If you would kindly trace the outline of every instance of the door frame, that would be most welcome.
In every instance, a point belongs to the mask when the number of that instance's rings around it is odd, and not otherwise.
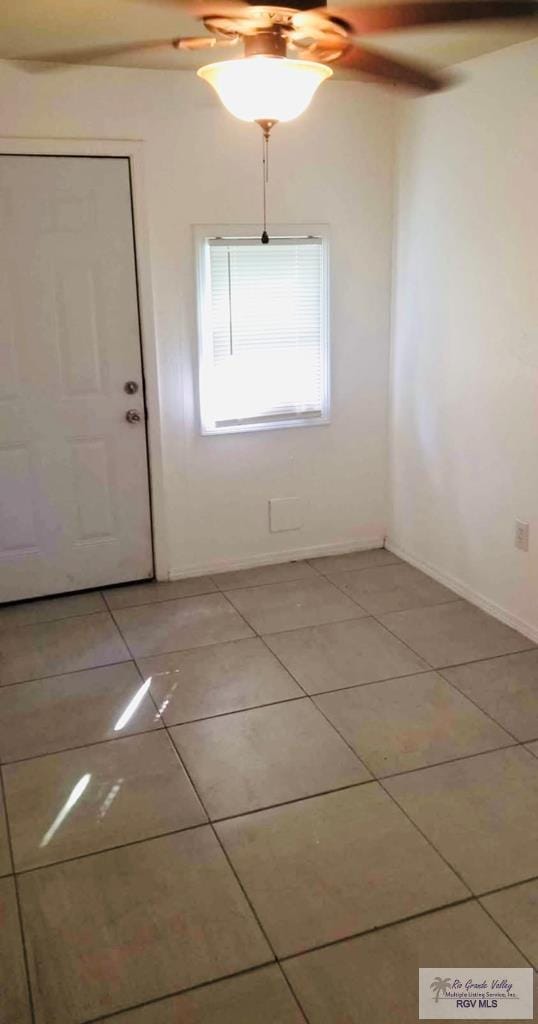
[[[133,238],[136,270],[141,354],[145,388],[147,453],[148,457],[150,520],[153,548],[155,578],[166,581],[169,577],[169,554],[166,528],[164,490],[164,459],[162,429],[162,406],[159,385],[157,349],[157,336],[154,311],[154,293],[152,279],[144,169],[145,161],[144,141],[138,140],[116,140],[14,137],[0,136],[0,155],[88,157],[116,157],[127,158],[129,162],[133,227]]]

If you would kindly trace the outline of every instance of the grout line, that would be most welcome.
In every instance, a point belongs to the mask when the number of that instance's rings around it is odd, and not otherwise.
[[[167,729],[168,737],[174,748],[179,762],[183,769],[197,797],[204,812],[207,816],[209,825],[212,831],[214,837],[233,875],[251,913],[268,948],[272,955],[273,959],[271,962],[275,962],[277,959],[276,953],[270,940],[234,866],[209,814],[208,810],[186,764]]]
[[[313,567],[309,566],[313,574],[303,573],[297,576],[289,577],[285,579],[256,583],[252,584],[244,583],[237,586],[225,586],[218,583],[216,575],[211,578],[217,587],[219,593],[227,594],[242,590],[249,590],[258,589],[264,587],[284,585],[290,583],[306,583],[315,579],[318,583],[320,580],[325,581],[326,577],[319,573]],[[277,563],[284,565],[293,563]],[[238,570],[238,572],[245,571],[251,570]],[[299,563],[303,565],[309,563]],[[260,566],[258,568],[265,568]]]
[[[295,804],[301,804],[305,802],[317,799],[321,797],[344,792],[377,782],[378,780],[371,776],[360,781],[355,782],[329,789],[294,797],[274,804],[266,805],[261,805],[257,807],[220,817],[210,817],[210,821],[216,825],[239,819],[248,817],[268,811],[275,810]],[[359,760],[354,750],[355,759]],[[360,761],[361,767],[366,768]]]
[[[340,584],[332,578],[328,576],[324,577],[346,596],[355,603],[369,616],[374,617],[380,615],[392,614],[399,611],[414,611],[453,603],[460,600],[457,595],[443,600],[425,603],[421,602],[416,605],[411,605],[403,609],[395,609],[376,613],[360,604],[359,599],[344,589],[346,585],[345,578]],[[378,570],[394,568],[394,564],[375,566],[369,568]],[[361,572],[367,571],[365,567],[356,571]]]
[[[499,752],[504,750],[515,749],[523,745],[517,741],[513,742],[505,743],[500,746],[492,747],[486,749],[452,757],[445,760],[429,763],[417,767],[381,775],[375,775],[376,780],[380,782],[386,780],[414,774],[418,772],[426,771],[430,769],[473,759],[473,758]]]
[[[534,964],[516,942],[515,940],[495,918],[486,906],[483,905],[481,896],[477,901],[482,910],[491,920],[494,924],[505,936],[526,961],[528,965],[532,968],[534,976],[537,974],[537,969]]]
[[[343,936],[337,939],[329,940],[317,946],[308,948],[280,957],[278,964],[286,964],[288,961],[301,958],[310,954],[319,952],[335,946],[344,944],[408,923],[454,908],[474,903],[478,903],[478,899],[472,894],[428,909],[415,914],[411,914],[395,920],[371,927],[362,931]]]
[[[475,658],[468,661],[446,664],[438,667],[436,671],[442,672],[449,669],[471,666],[484,662],[494,661],[509,657],[513,657],[525,654],[538,653],[538,647],[534,647],[524,648],[520,650],[506,652],[481,658]]]
[[[178,834],[198,828],[220,824],[230,821],[248,817],[271,810],[275,810],[294,804],[299,804],[325,796],[347,791],[376,783],[387,793],[383,782],[395,778],[408,775],[453,763],[467,760],[508,749],[524,748],[524,744],[516,743],[506,746],[459,757],[445,761],[383,776],[376,776],[366,762],[363,762],[357,753],[331,722],[327,720],[335,731],[354,755],[360,766],[369,772],[369,777],[357,782],[351,783],[338,787],[298,796],[269,805],[261,805],[254,808],[219,817],[210,815],[193,781],[190,771],[187,767],[167,727],[150,732],[161,734],[166,733],[173,750],[186,774],[201,805],[207,816],[207,820],[166,831],[157,833],[83,853],[78,853],[72,856],[17,870],[3,877],[21,876],[33,872],[59,865],[124,848],[134,846],[170,835]],[[420,829],[404,810],[405,815],[434,848],[438,854],[439,852],[432,842]],[[516,884],[522,884],[531,879],[525,879],[520,883],[511,883],[506,886],[501,887],[499,892]],[[392,794],[388,793],[392,800],[397,803]],[[322,717],[327,718],[321,710]],[[6,804],[6,820],[7,818],[7,802]],[[128,736],[120,739],[130,739]],[[25,760],[39,760],[39,758]]]
[[[71,670],[66,672],[60,672],[50,675],[35,677],[27,679],[16,680],[10,683],[0,683],[0,695],[4,689],[31,683],[47,682],[49,680],[53,680],[66,675],[76,675],[85,672],[101,669],[111,668],[117,665],[123,665],[133,663],[140,675],[140,670],[131,654],[131,658],[125,658],[121,660],[104,664],[90,665],[83,668]],[[124,636],[121,636],[122,641]]]
[[[140,1003],[130,1005],[96,1017],[84,1019],[80,1024],[98,1024],[103,1021],[112,1020],[125,1014],[135,1012],[146,1007],[155,1006],[168,1000],[172,999],[208,988],[219,983],[229,981],[249,975],[258,971],[262,971],[279,965],[274,961],[268,961],[235,972],[231,974],[221,975],[183,989],[175,990]]]
[[[9,760],[2,761],[0,767],[3,769],[31,761],[36,761],[45,758],[87,749],[96,746],[100,746],[114,742],[147,735],[162,734],[164,730],[164,724],[162,718],[159,716],[161,724],[149,729],[144,729],[124,734],[91,741],[64,748],[56,749],[39,753],[35,753]]]
[[[503,886],[500,886],[477,894],[476,899],[479,901],[486,897],[510,890],[510,889],[519,888],[530,883],[538,880],[538,872],[537,875],[514,882],[509,883]]]
[[[247,905],[250,909],[254,919],[257,922],[259,930],[275,960],[276,960],[276,955],[272,945],[268,937],[233,865],[223,845],[211,819],[207,808],[186,764],[180,754],[179,750],[174,742],[166,723],[164,725],[169,741],[172,745],[180,765],[182,766],[187,778],[190,783],[203,811],[206,815],[209,825],[215,838],[244,897]],[[129,651],[129,646],[125,640]]]
[[[320,584],[328,584],[339,590],[328,578],[320,574],[313,578],[310,576],[304,576],[293,579],[289,579],[265,583],[248,585],[240,587],[224,589],[218,592],[230,598],[235,594],[241,593],[247,590],[250,591],[282,587],[293,586],[300,584],[307,586],[311,583]]]
[[[68,857],[20,869],[13,872],[13,877],[17,878],[75,862],[143,844],[143,843],[156,841],[169,836],[177,835],[197,829],[206,827],[210,824],[209,820],[203,820],[190,825],[150,835],[120,843]]]
[[[280,960],[278,960],[276,965],[280,975],[284,982],[301,1014],[304,1018],[306,1024],[309,1024],[310,1019],[307,1015],[306,1010],[299,999],[299,995],[295,991],[290,980],[287,976],[283,968]]]
[[[486,661],[496,660],[517,655],[534,652],[535,648],[525,647],[517,650],[507,651],[500,654],[483,657],[467,659],[467,661],[445,664],[435,667],[435,671],[441,672],[448,669],[471,666]]]
[[[173,601],[194,599],[207,596],[220,594],[219,588],[212,588],[208,590],[204,589],[196,593],[171,596],[150,601],[136,601],[132,604],[114,606],[110,605],[106,597],[103,592],[103,598],[106,604],[106,609],[112,614],[115,612],[128,611],[135,608],[146,607],[151,607],[169,603]],[[184,582],[182,581],[170,581],[173,583]],[[154,583],[159,581],[148,581]]]
[[[315,698],[331,694],[336,694],[350,690],[359,689],[375,686],[386,683],[395,682],[402,680],[414,678],[416,676],[430,674],[435,671],[430,668],[425,668],[410,672],[406,672],[402,674],[393,675],[363,682],[352,683],[326,690],[315,691],[308,694],[315,700]]]
[[[394,561],[378,563],[372,563],[368,565],[348,567],[350,568],[343,567],[338,569],[329,569],[328,573],[335,573],[339,572],[346,573],[360,572],[375,569],[389,567],[397,565],[411,565],[394,554]],[[320,566],[314,566],[311,564],[312,560],[306,560],[309,565],[322,576],[332,582],[326,571],[325,573]],[[387,553],[393,555],[385,548],[378,548],[376,549],[365,549],[369,551],[377,550],[380,551],[387,551]],[[350,552],[351,555],[365,553],[360,551],[355,552]],[[345,557],[336,555],[337,556],[324,556],[328,558]]]
[[[173,997],[185,995],[211,986],[216,983],[233,979],[274,967],[280,970],[303,1014],[305,1014],[295,992],[283,968],[287,962],[338,945],[343,945],[366,936],[417,920],[461,906],[479,902],[475,897],[470,896],[466,898],[432,908],[428,910],[358,932],[312,947],[281,957],[274,961],[241,970],[230,975],[226,975],[160,996],[142,1003],[122,1008],[114,1012],[84,1021],[83,1024],[97,1024],[101,1021],[148,1006],[155,1005]]]
[[[423,838],[427,843],[444,862],[447,866],[456,876],[467,892],[471,893],[471,890],[459,873],[437,849],[433,843],[418,826],[409,815],[398,803],[383,783],[383,779],[377,778],[376,782],[395,805],[402,812],[413,827]],[[334,729],[342,738],[347,745],[352,749],[349,743],[337,727],[333,725]],[[320,708],[321,714],[327,717]]]
[[[437,671],[434,666],[430,664],[424,656],[420,654],[406,641],[400,637],[383,622],[380,616],[371,615],[375,622],[384,629],[396,640],[409,650],[414,656],[419,658],[428,666],[430,670]]]
[[[459,907],[473,904],[478,906],[486,912],[481,903],[482,896],[491,894],[489,892],[479,897],[471,895],[467,897],[434,907],[427,910],[392,921],[312,947],[276,959],[263,964],[253,966],[182,989],[133,1005],[93,1018],[85,1020],[82,1024],[95,1024],[147,1006],[153,1006],[172,998],[184,995],[207,988],[220,982],[228,981],[274,967],[279,968],[298,1003],[297,997],[283,968],[290,961],[339,945],[344,945],[375,933],[387,931],[392,928]],[[493,917],[488,913],[496,927],[503,931]],[[525,885],[529,880],[525,880],[515,885]],[[507,936],[510,942],[518,949],[513,940]],[[505,889],[516,887],[512,885]]]
[[[251,705],[245,707],[241,707],[196,718],[185,719],[175,722],[164,723],[166,728],[178,728],[186,725],[190,725],[221,718],[225,718],[233,715],[237,715],[252,711],[268,708],[281,704],[286,704],[305,699],[305,694],[303,692],[293,696]]]
[[[302,630],[309,630],[350,623],[363,622],[367,619],[372,619],[374,617],[363,611],[363,614],[346,615],[345,617],[300,625],[284,629],[276,630],[266,630],[260,633],[255,633],[260,639],[290,635],[298,632]],[[360,610],[357,605],[358,612]]]
[[[453,680],[448,678],[443,674],[443,670],[439,670],[438,673],[442,679],[458,693],[472,704],[483,714],[504,731],[507,735],[511,737],[518,743],[522,742],[515,734],[499,721],[489,712],[480,705],[477,701],[462,690]]]
[[[383,783],[383,780],[378,780],[381,787],[386,794],[392,801],[397,808],[401,811],[410,823],[457,878],[469,894],[474,895],[461,874],[437,848],[433,842],[418,825],[398,802],[393,796]]]
[[[306,1024],[309,1024],[309,1019],[303,1010],[295,993],[289,981],[278,964],[278,958],[270,940],[234,866],[209,815],[208,810],[196,786],[188,768],[171,736],[169,728],[163,718],[164,724],[169,740],[172,744],[179,761],[208,820],[214,836],[221,850],[243,896],[273,957],[273,961],[277,964],[280,973],[305,1019]],[[159,714],[159,710],[150,689],[150,695]],[[240,612],[236,612],[248,626],[249,625]],[[255,631],[255,636],[259,635]],[[291,673],[288,673],[292,679]]]
[[[378,781],[387,780],[391,778],[399,777],[414,774],[419,771],[427,771],[431,768],[438,767],[457,762],[468,761],[481,757],[486,757],[493,753],[516,749],[525,749],[525,743],[518,741],[512,743],[503,745],[499,747],[494,747],[483,751],[479,751],[440,762],[435,765],[426,765],[422,768],[417,768],[391,774],[378,779]]]
[[[473,658],[460,662],[438,665],[431,665],[432,669],[437,672],[450,668],[463,667],[485,661],[495,660],[517,654],[527,653],[538,649],[536,644],[528,640],[529,646],[513,651],[506,651],[496,655],[490,655],[485,657]],[[390,628],[384,620],[387,614],[401,614],[398,612],[393,613],[371,614],[371,617],[397,640],[405,646],[414,654],[422,659],[426,664],[430,664],[424,656]],[[423,610],[440,607],[440,604],[423,606],[423,609],[402,609],[401,612]],[[458,597],[458,601],[453,601],[443,602],[443,606],[459,603],[469,603]],[[488,613],[482,612],[490,618],[494,618]],[[499,622],[495,618],[494,622]]]
[[[3,805],[9,854],[12,869],[12,874],[4,877],[9,877],[13,879],[13,883],[21,941],[24,971],[25,975],[29,1009],[32,1022],[35,1022],[35,1010],[31,983],[30,979],[29,960],[21,904],[18,881],[15,871],[15,865],[10,823],[8,813],[4,781],[0,772],[0,800]],[[0,805],[0,815],[3,809]]]
[[[103,601],[103,606],[82,612],[80,611],[69,614],[51,618],[39,619],[35,621],[27,622],[7,622],[3,625],[1,616],[2,606],[0,606],[0,641],[3,633],[10,633],[14,630],[39,627],[56,624],[63,622],[68,622],[77,618],[87,618],[94,615],[109,613],[109,608]],[[4,607],[12,607],[12,605],[7,605]]]

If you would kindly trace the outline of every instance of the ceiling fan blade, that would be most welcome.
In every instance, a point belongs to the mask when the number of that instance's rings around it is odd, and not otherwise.
[[[242,0],[142,0],[143,3],[150,3],[155,6],[171,7],[197,18],[214,17],[238,17],[247,16],[249,12],[252,13],[253,8],[251,4]],[[260,7],[263,1],[260,0]],[[286,0],[282,0],[283,5]]]
[[[110,58],[127,54],[161,49],[165,48],[169,49],[174,48],[180,51],[195,51],[207,49],[217,46],[228,46],[233,44],[237,41],[237,37],[224,38],[220,39],[214,36],[208,35],[198,37],[190,36],[180,37],[173,39],[145,41],[91,48],[44,53],[37,56],[16,58],[25,64],[26,70],[33,72],[42,73],[52,69],[43,65],[80,65],[97,64]]]
[[[340,57],[331,62],[330,66],[344,70],[358,71],[360,77],[371,79],[393,85],[402,86],[427,93],[436,92],[451,85],[451,81],[447,76],[435,73],[419,66],[411,65],[357,45],[350,45]]]
[[[235,44],[238,40],[238,36],[233,36],[220,38],[208,35],[201,37],[181,37],[174,39],[172,45],[179,50],[197,51],[222,46],[230,46]]]
[[[26,63],[27,70],[34,71],[42,71],[48,69],[38,66],[42,63],[72,65],[98,63],[111,57],[148,50],[152,50],[172,46],[172,40],[147,40],[129,43],[73,50],[51,52],[30,56],[22,56],[17,59]]]
[[[427,0],[419,3],[408,2],[375,6],[334,8],[330,7],[324,13],[331,19],[346,23],[355,34],[359,35],[424,26],[472,21],[538,17],[538,0]]]

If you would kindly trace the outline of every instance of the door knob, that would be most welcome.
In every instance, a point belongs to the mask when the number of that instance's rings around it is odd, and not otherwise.
[[[136,423],[141,421],[141,415],[139,411],[135,409],[131,409],[126,412],[125,416],[126,420],[130,423]]]

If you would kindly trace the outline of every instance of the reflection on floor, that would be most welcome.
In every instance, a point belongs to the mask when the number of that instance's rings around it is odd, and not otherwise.
[[[418,966],[538,966],[538,649],[522,635],[489,617],[387,551],[379,550],[171,583],[148,583],[0,608],[0,742],[5,810],[0,807],[0,1024],[71,1024],[108,1019],[126,1024],[416,1024]]]

